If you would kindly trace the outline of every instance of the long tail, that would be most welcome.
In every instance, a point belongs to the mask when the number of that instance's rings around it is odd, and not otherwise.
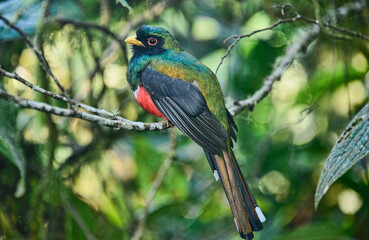
[[[263,229],[262,222],[266,221],[265,217],[258,206],[243,176],[232,150],[230,149],[227,151],[223,149],[223,156],[215,155],[209,153],[205,150],[205,154],[214,173],[216,180],[220,178],[230,206],[232,211],[237,229],[239,232],[241,237],[245,239],[250,240],[254,238],[253,231],[259,231]]]

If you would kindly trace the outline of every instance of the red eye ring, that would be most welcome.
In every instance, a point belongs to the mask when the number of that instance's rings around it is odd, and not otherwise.
[[[157,43],[157,39],[156,38],[152,38],[152,37],[148,39],[148,44],[151,46],[155,46]]]

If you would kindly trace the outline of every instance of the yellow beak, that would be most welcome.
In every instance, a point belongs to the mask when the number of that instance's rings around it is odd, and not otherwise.
[[[145,47],[145,46],[141,41],[137,40],[136,35],[132,35],[134,36],[131,36],[125,39],[125,42],[131,44],[139,46]]]

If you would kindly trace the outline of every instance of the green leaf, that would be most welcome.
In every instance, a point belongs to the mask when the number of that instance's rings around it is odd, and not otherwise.
[[[16,134],[15,124],[15,120],[17,113],[16,108],[11,104],[0,99],[0,155],[2,155],[8,160],[14,164],[18,169],[20,173],[20,178],[18,182],[15,194],[15,197],[20,197],[24,194],[25,190],[25,172],[26,168],[25,164],[25,160],[19,144],[18,138]]]
[[[123,7],[126,7],[130,12],[132,9],[129,5],[126,0],[116,0],[116,3],[120,3]]]
[[[347,127],[340,136],[328,157],[320,176],[315,196],[315,207],[316,209],[320,201],[331,185],[354,165],[369,153],[369,103],[367,103],[351,121]]]

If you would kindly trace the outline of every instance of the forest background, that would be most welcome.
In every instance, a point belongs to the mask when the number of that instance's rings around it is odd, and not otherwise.
[[[215,72],[221,84],[227,105],[234,115],[239,131],[234,150],[242,169],[267,220],[255,239],[333,239],[368,239],[369,223],[368,152],[368,124],[362,125],[358,119],[368,119],[369,73],[369,9],[367,1],[337,0],[333,1],[233,0],[140,1],[107,0],[7,0],[0,2],[0,239],[239,239],[228,204],[220,183],[215,181],[201,149],[177,130],[167,129],[156,117],[148,115],[136,102],[126,79],[127,62],[132,53],[123,40],[143,24],[163,27],[171,31],[184,48]],[[332,179],[320,178],[323,167],[334,145],[344,143],[360,125],[361,137],[348,142],[338,155],[343,155],[350,147],[361,146],[361,153],[348,160],[332,157],[334,164],[326,164],[327,171],[334,169]]]

